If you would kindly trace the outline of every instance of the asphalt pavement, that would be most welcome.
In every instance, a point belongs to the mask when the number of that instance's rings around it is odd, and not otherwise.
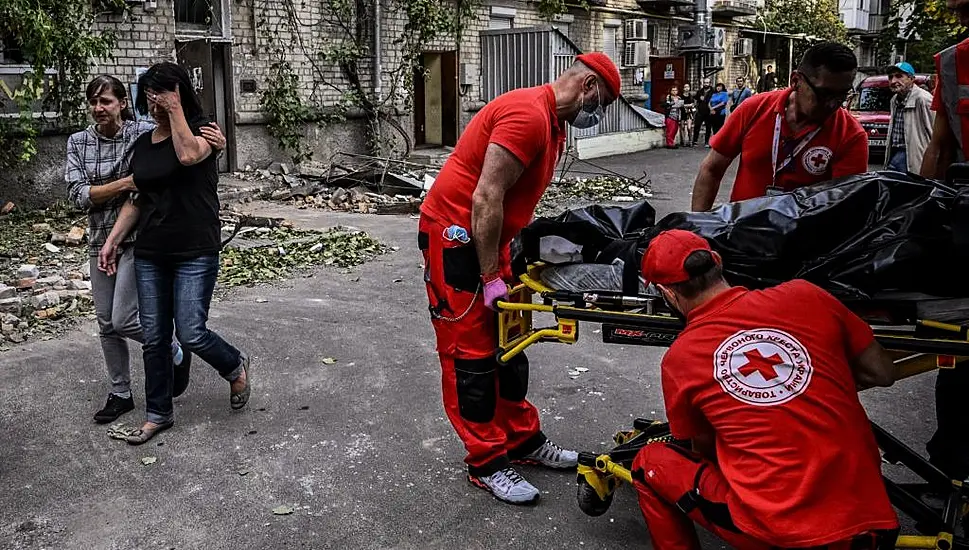
[[[284,216],[303,228],[352,225],[399,249],[348,272],[325,268],[277,285],[237,289],[213,304],[209,326],[252,356],[253,395],[247,410],[230,411],[228,386],[209,366],[197,361],[189,390],[176,400],[176,426],[140,448],[107,438],[106,427],[92,423],[91,416],[102,404],[108,388],[94,321],[86,322],[63,338],[19,346],[0,356],[0,549],[492,549],[578,549],[649,548],[648,536],[631,490],[624,486],[604,517],[587,517],[576,507],[575,475],[522,467],[522,473],[543,491],[540,503],[532,508],[504,505],[464,481],[463,448],[442,412],[440,376],[416,246],[416,221],[407,216],[351,215],[256,202],[246,207],[254,213]],[[593,451],[607,449],[614,431],[628,428],[635,417],[664,417],[658,371],[663,349],[604,345],[592,325],[584,325],[577,345],[543,344],[529,350],[533,374],[529,397],[542,412],[544,431],[561,446]],[[863,398],[873,419],[920,450],[934,428],[933,375],[901,382],[889,389],[866,392]],[[601,160],[595,163],[634,177],[649,172],[659,215],[688,208],[693,175],[705,150],[656,151]],[[121,419],[136,426],[143,419],[143,377],[139,349],[132,347],[136,410]],[[567,372],[578,365],[590,369],[573,380]],[[719,541],[704,535],[706,548],[721,548]],[[292,514],[274,515],[273,508],[291,506]]]

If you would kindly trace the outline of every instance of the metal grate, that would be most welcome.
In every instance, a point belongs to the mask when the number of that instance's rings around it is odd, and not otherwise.
[[[550,27],[537,27],[507,30],[481,31],[482,59],[482,100],[489,101],[508,91],[519,88],[535,86],[550,82],[571,66],[576,56],[583,52],[570,40],[559,31]],[[573,147],[576,139],[611,133],[627,132],[652,128],[647,119],[636,110],[622,96],[605,111],[605,117],[597,127],[581,130],[567,126],[567,145]]]

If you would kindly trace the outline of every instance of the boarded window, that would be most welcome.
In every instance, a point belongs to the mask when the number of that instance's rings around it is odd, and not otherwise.
[[[617,43],[618,27],[612,26],[605,26],[603,29],[603,40],[602,51],[619,66],[621,66],[621,60],[619,57]]]
[[[491,15],[489,21],[489,29],[494,30],[498,30],[509,29],[513,28],[513,18]]]

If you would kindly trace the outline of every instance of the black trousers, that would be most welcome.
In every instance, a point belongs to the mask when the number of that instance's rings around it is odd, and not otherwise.
[[[712,114],[710,115],[711,119],[712,132],[714,135],[724,126],[726,116],[723,114]]]
[[[936,403],[937,430],[926,447],[931,463],[954,479],[965,480],[969,475],[969,408],[964,401],[969,393],[969,362],[961,362],[953,369],[939,369],[935,389]]]
[[[701,126],[705,127],[705,139],[704,143],[709,143],[711,135],[711,116],[709,111],[702,111],[698,110],[695,116],[693,132],[693,143],[699,143],[699,137],[701,129]]]

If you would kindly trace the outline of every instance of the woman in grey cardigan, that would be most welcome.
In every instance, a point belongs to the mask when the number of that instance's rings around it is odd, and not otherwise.
[[[97,423],[111,422],[135,407],[130,388],[129,353],[127,339],[142,342],[143,338],[138,316],[138,299],[130,244],[134,242],[135,234],[128,236],[118,254],[117,274],[109,276],[97,269],[97,255],[114,225],[121,207],[135,188],[129,168],[133,145],[138,137],[154,128],[153,122],[134,120],[125,87],[116,77],[101,75],[91,81],[86,90],[86,97],[94,124],[70,136],[67,143],[67,159],[65,177],[71,202],[89,213],[89,247],[91,282],[100,338],[111,386],[105,406],[93,415]],[[173,341],[173,355],[177,368],[175,395],[179,394],[187,387],[191,357]],[[216,149],[224,148],[225,138],[215,124],[202,130],[203,136]]]

